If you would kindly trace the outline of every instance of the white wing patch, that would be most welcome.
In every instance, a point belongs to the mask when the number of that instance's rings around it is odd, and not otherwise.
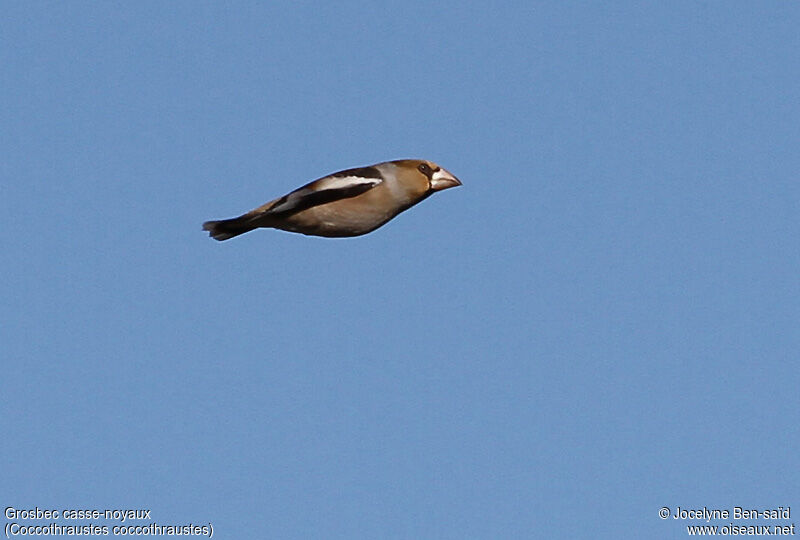
[[[289,194],[278,204],[269,209],[269,212],[283,213],[291,211],[296,208],[302,206],[305,198],[322,191],[335,190],[344,190],[359,186],[363,187],[365,190],[381,183],[382,179],[356,176],[329,176],[318,180],[307,186],[300,188]]]
[[[331,176],[320,179],[316,184],[316,190],[341,189],[345,189],[356,186],[374,186],[379,184],[383,180],[376,178],[370,178],[355,176]]]

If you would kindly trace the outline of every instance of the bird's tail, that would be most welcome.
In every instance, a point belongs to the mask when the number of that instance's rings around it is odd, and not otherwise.
[[[208,221],[203,224],[203,229],[209,232],[210,236],[216,240],[221,241],[229,239],[257,228],[257,225],[253,225],[252,220],[252,216],[246,214],[237,218],[215,221]]]

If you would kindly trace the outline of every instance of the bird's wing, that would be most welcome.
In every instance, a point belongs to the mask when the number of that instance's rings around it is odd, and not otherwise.
[[[309,208],[343,199],[352,198],[372,189],[384,181],[380,171],[374,167],[364,167],[366,168],[351,169],[332,174],[312,182],[284,196],[271,205],[267,212],[269,214],[279,214],[296,213]]]

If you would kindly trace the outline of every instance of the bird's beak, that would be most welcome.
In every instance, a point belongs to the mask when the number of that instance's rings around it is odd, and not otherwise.
[[[462,185],[462,183],[453,175],[444,169],[438,169],[432,176],[430,181],[431,191],[437,191]]]

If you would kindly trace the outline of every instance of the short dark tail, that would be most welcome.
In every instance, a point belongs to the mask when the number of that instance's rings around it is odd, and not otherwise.
[[[216,240],[221,241],[229,239],[257,228],[252,223],[252,216],[242,216],[237,218],[215,221],[208,221],[203,224],[203,229],[209,232],[211,237]]]

